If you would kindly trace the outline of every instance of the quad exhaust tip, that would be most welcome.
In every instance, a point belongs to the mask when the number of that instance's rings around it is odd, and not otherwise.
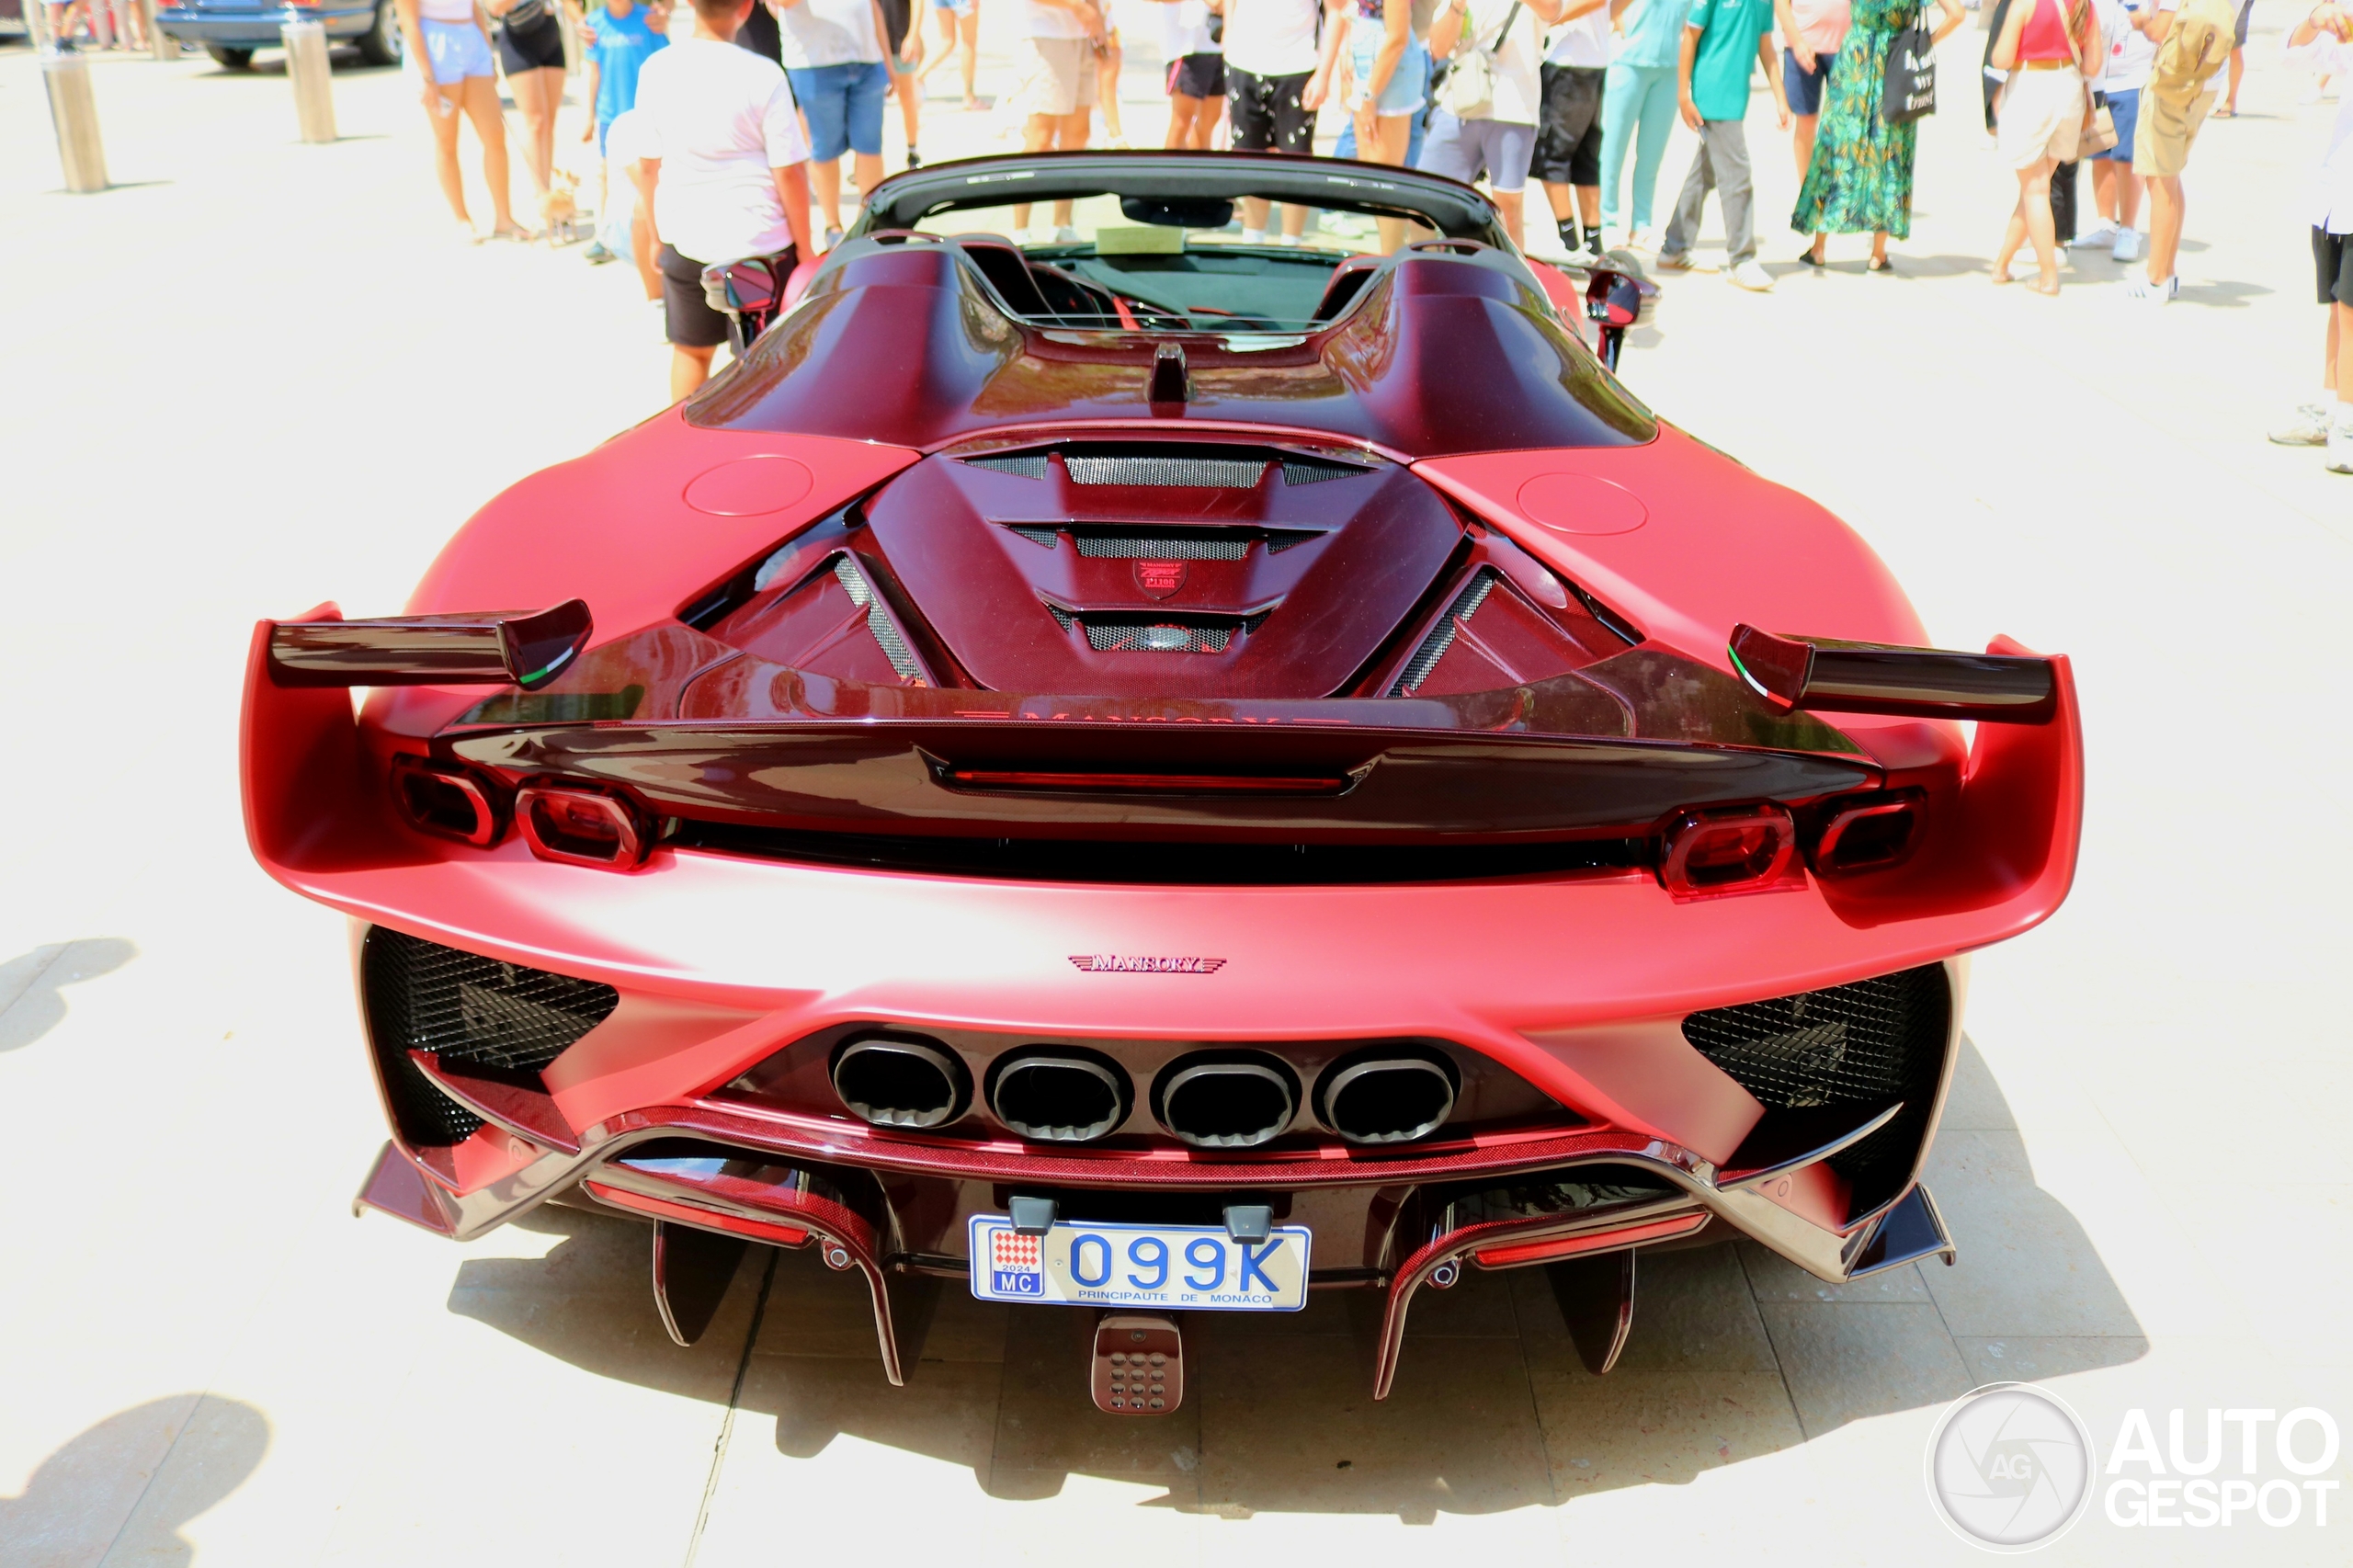
[[[1387,1051],[1345,1059],[1327,1071],[1318,1087],[1315,1108],[1322,1122],[1351,1143],[1374,1145],[1404,1142],[1422,1138],[1442,1125],[1451,1114],[1457,1097],[1457,1080],[1451,1063],[1437,1057]]]
[[[970,1079],[963,1063],[943,1045],[919,1038],[895,1035],[870,1037],[851,1042],[837,1053],[832,1066],[832,1083],[846,1108],[870,1124],[882,1127],[929,1128],[952,1120],[963,1111],[969,1099]]]
[[[1264,1143],[1281,1134],[1294,1119],[1298,1099],[1290,1074],[1271,1058],[1233,1056],[1195,1057],[1180,1059],[1163,1077],[1155,1091],[1155,1114],[1163,1128],[1182,1142],[1201,1148],[1247,1148]]]
[[[1127,1119],[1131,1103],[1126,1075],[1106,1062],[1078,1053],[1038,1051],[1016,1054],[993,1072],[989,1090],[989,1107],[1002,1124],[1022,1137],[1043,1142],[1085,1142],[1108,1135]]]

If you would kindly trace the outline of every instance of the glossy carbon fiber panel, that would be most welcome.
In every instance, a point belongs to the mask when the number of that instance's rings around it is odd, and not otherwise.
[[[379,926],[369,930],[362,950],[362,985],[371,1040],[399,1132],[411,1148],[444,1146],[461,1142],[482,1125],[481,1119],[437,1090],[406,1057],[411,1050],[435,1052],[441,1061],[479,1072],[521,1075],[537,1086],[537,1072],[615,1010],[620,995],[611,986],[492,960]]]
[[[1848,1106],[1861,1108],[1903,1102],[1904,1109],[1885,1127],[1830,1159],[1830,1166],[1851,1184],[1853,1214],[1866,1213],[1897,1196],[1908,1181],[1935,1110],[1950,1031],[1951,996],[1944,968],[1932,964],[1850,984],[1690,1015],[1682,1026],[1689,1042],[1772,1111]]]

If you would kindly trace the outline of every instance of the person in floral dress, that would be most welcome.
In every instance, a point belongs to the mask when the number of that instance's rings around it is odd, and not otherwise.
[[[1853,0],[1849,26],[1824,87],[1816,141],[1791,220],[1792,230],[1813,237],[1805,260],[1821,267],[1827,233],[1872,233],[1871,271],[1890,270],[1885,250],[1889,236],[1908,237],[1917,121],[1889,127],[1880,115],[1882,83],[1891,47],[1917,20],[1923,0]],[[1941,14],[1933,37],[1939,43],[1965,19],[1959,0],[1935,0]]]

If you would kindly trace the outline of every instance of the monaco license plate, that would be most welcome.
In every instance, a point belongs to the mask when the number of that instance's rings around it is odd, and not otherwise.
[[[979,1214],[970,1221],[971,1287],[975,1297],[998,1301],[1193,1310],[1297,1311],[1305,1305],[1312,1233],[1305,1227],[1278,1227],[1262,1242],[1237,1242],[1222,1227],[1056,1221],[1043,1236],[1018,1234],[1006,1216]]]

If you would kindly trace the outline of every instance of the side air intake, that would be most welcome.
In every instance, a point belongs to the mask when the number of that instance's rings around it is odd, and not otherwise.
[[[1900,1195],[1908,1184],[1931,1125],[1949,1044],[1952,998],[1943,966],[1931,964],[1854,983],[1689,1015],[1682,1026],[1688,1042],[1767,1107],[1768,1119],[1776,1111],[1853,1107],[1859,1116],[1901,1101],[1904,1110],[1884,1127],[1831,1158],[1828,1163],[1852,1187],[1851,1216],[1870,1212]]]
[[[362,941],[361,982],[370,1040],[394,1121],[404,1142],[413,1148],[445,1146],[465,1141],[483,1122],[436,1089],[408,1057],[409,1051],[426,1051],[477,1075],[510,1075],[538,1089],[540,1071],[615,1010],[620,994],[611,986],[492,959],[375,926]]]

